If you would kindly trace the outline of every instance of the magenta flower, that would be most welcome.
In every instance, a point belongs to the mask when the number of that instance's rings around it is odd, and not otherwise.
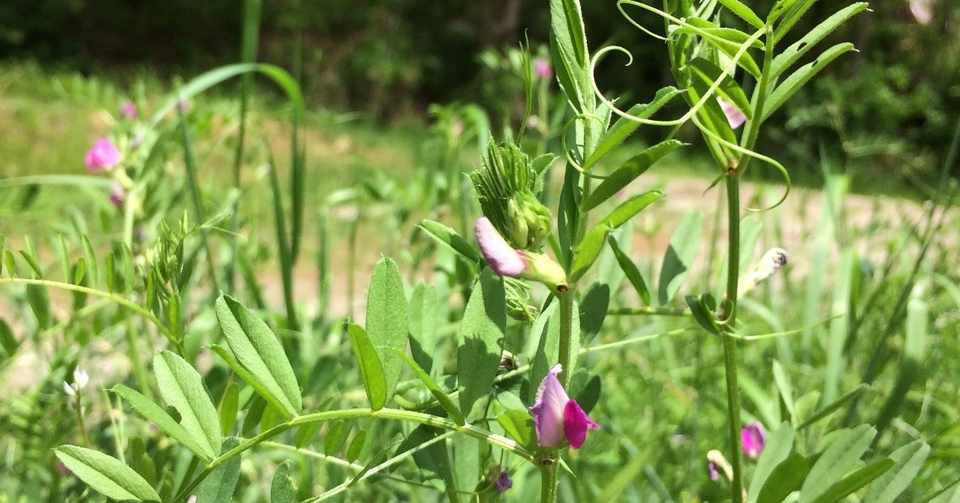
[[[85,156],[85,164],[88,170],[92,172],[106,171],[116,165],[120,160],[120,152],[109,138],[104,137],[97,140]]]
[[[548,373],[540,385],[536,397],[536,402],[529,410],[533,417],[537,437],[538,445],[545,448],[558,448],[567,443],[574,449],[579,449],[585,441],[589,430],[599,429],[599,425],[591,419],[575,400],[570,399],[557,376],[562,370],[561,364],[556,364]]]
[[[551,78],[553,73],[551,66],[549,62],[546,58],[537,58],[534,62],[534,72],[536,76],[542,79],[546,80]]]
[[[122,184],[118,182],[114,182],[112,185],[110,194],[109,198],[111,203],[118,208],[122,208],[124,204],[126,197],[126,192]]]
[[[138,114],[138,110],[136,105],[132,101],[128,100],[121,105],[120,112],[121,116],[128,120],[132,120],[137,118]]]
[[[510,246],[497,230],[489,219],[481,216],[475,223],[475,237],[486,262],[495,273],[501,276],[516,277],[525,271],[526,266],[520,253]]]
[[[743,426],[741,430],[741,437],[742,449],[745,455],[752,459],[758,458],[762,452],[765,446],[765,431],[762,425],[758,422],[753,422]]]
[[[927,25],[933,20],[934,14],[934,0],[910,0],[909,5],[910,11],[917,22],[923,25]]]
[[[743,125],[746,122],[747,118],[743,112],[733,104],[721,98],[718,98],[718,102],[727,119],[729,124],[732,129],[736,129]]]

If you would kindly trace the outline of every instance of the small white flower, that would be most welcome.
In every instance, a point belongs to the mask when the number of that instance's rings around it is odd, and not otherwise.
[[[76,396],[76,391],[73,386],[69,383],[65,381],[63,383],[63,387],[66,394],[71,398]]]
[[[192,495],[187,499],[186,503],[197,503],[198,498],[196,495]]]
[[[73,375],[74,379],[74,385],[78,391],[86,387],[89,382],[89,376],[87,372],[78,367],[74,371]]]

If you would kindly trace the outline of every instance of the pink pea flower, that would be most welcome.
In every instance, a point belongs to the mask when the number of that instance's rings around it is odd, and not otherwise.
[[[746,122],[747,118],[743,112],[733,104],[721,98],[718,98],[718,102],[727,119],[729,124],[732,129],[736,129],[743,125]]]
[[[112,185],[110,194],[109,198],[111,203],[118,208],[122,208],[124,204],[126,197],[126,192],[122,184],[118,182],[114,182]]]
[[[599,425],[591,419],[575,400],[570,399],[557,376],[562,370],[562,365],[556,364],[548,373],[540,385],[536,397],[536,402],[529,410],[533,417],[537,437],[538,445],[545,448],[555,448],[560,447],[567,443],[574,449],[579,449],[585,441],[589,430],[599,429]]]
[[[520,253],[509,245],[487,217],[480,217],[475,224],[475,237],[486,262],[495,273],[501,276],[512,277],[517,277],[525,270],[526,266]]]
[[[121,116],[128,120],[132,120],[137,118],[138,114],[138,110],[136,105],[132,101],[128,100],[121,105],[120,112]]]
[[[745,455],[752,459],[758,458],[762,452],[765,446],[765,431],[762,425],[758,422],[752,422],[742,427],[741,432],[741,439],[742,449]]]
[[[534,72],[536,76],[542,79],[546,80],[551,78],[553,74],[551,66],[549,62],[546,58],[537,58],[534,62]]]
[[[932,22],[934,15],[934,0],[910,0],[909,3],[910,12],[918,23],[922,25],[927,25]]]
[[[108,170],[120,162],[120,152],[109,138],[104,137],[97,140],[85,156],[85,164],[88,170],[92,172],[98,172]]]

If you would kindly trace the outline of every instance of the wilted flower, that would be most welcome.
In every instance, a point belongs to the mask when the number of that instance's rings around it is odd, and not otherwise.
[[[132,120],[138,117],[138,110],[136,104],[129,100],[127,100],[121,105],[120,112],[121,116],[128,120]]]
[[[114,182],[111,187],[111,190],[109,198],[111,203],[118,208],[122,208],[126,199],[126,192],[122,184],[118,182]]]
[[[747,119],[746,115],[735,105],[719,97],[717,100],[722,110],[726,117],[731,128],[736,129],[743,125]]]
[[[558,448],[568,443],[573,449],[579,449],[586,439],[588,431],[597,429],[601,427],[589,417],[576,401],[570,398],[557,377],[562,370],[562,365],[556,364],[546,375],[539,387],[536,398],[536,402],[529,410],[533,417],[537,437],[538,445],[545,448]]]
[[[751,459],[755,459],[760,456],[765,446],[765,431],[762,425],[758,422],[753,422],[744,426],[741,430],[741,443],[744,454]]]
[[[919,24],[926,25],[932,22],[934,15],[934,6],[935,0],[910,0],[909,3],[910,12]]]
[[[711,481],[715,481],[719,480],[722,473],[728,480],[732,480],[733,476],[733,472],[732,467],[720,451],[716,450],[709,450],[706,455],[708,463],[707,464],[708,475]]]
[[[768,250],[755,265],[751,271],[741,279],[739,287],[740,296],[744,294],[752,289],[756,286],[770,277],[776,272],[787,264],[789,255],[784,249],[775,247]]]
[[[104,137],[97,140],[85,156],[85,165],[89,171],[96,172],[108,170],[120,162],[120,152],[114,144],[109,138]]]
[[[552,68],[548,60],[541,57],[534,60],[534,72],[536,76],[542,79],[546,80],[551,78],[553,73]]]
[[[78,367],[74,369],[73,376],[73,383],[64,382],[63,384],[65,393],[71,397],[75,397],[79,391],[86,387],[89,382],[89,374]]]

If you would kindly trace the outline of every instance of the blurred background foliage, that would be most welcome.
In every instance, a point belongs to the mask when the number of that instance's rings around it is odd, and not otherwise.
[[[388,121],[429,120],[429,104],[455,101],[472,102],[486,108],[498,125],[505,95],[522,99],[519,79],[496,66],[497,57],[526,37],[535,48],[546,40],[548,2],[527,0],[445,1],[401,0],[273,0],[264,5],[259,59],[298,70],[312,106],[360,113]],[[870,180],[870,189],[923,195],[937,172],[937,157],[950,139],[950,125],[960,108],[960,1],[932,0],[933,19],[921,24],[911,13],[907,0],[874,0],[871,15],[861,16],[831,38],[854,41],[863,54],[830,67],[827,73],[771,121],[762,148],[786,161],[801,182],[819,184],[822,173],[816,160],[824,151],[860,179]],[[161,3],[138,0],[7,0],[0,5],[0,58],[9,61],[36,60],[88,75],[109,73],[121,82],[148,69],[161,77],[196,73],[210,67],[238,60],[241,12],[236,0],[172,0]],[[594,46],[617,44],[632,50],[636,63],[626,69],[614,55],[599,68],[596,78],[605,92],[644,102],[669,79],[663,48],[626,22],[611,0],[584,2],[585,18]],[[836,1],[818,2],[793,33],[803,34],[836,9]],[[748,3],[759,12],[767,12],[773,0],[754,0]],[[640,14],[636,20],[652,28],[661,26],[657,18]]]

